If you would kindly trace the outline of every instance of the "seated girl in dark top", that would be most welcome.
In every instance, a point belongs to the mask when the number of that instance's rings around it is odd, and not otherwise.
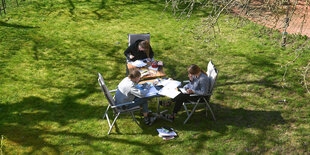
[[[124,53],[127,58],[128,61],[132,61],[141,60],[147,59],[149,62],[152,61],[154,54],[148,40],[137,40],[136,42],[132,44],[126,49]]]

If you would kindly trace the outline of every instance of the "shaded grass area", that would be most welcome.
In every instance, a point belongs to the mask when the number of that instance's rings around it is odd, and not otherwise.
[[[221,32],[214,43],[204,43],[193,39],[192,29],[200,22],[200,16],[209,12],[197,10],[197,15],[186,21],[177,21],[170,12],[163,12],[164,2],[155,0],[150,1],[128,0],[124,1],[90,0],[69,0],[39,1],[22,1],[19,7],[9,7],[7,15],[0,17],[0,78],[0,135],[3,136],[1,151],[11,154],[22,153],[107,153],[120,152],[124,154],[144,153],[153,154],[227,153],[309,153],[309,96],[300,85],[301,77],[293,70],[298,66],[307,64],[310,58],[308,51],[289,68],[287,80],[290,84],[283,89],[281,79],[284,71],[281,67],[286,61],[295,59],[293,49],[308,40],[290,35],[295,41],[286,49],[278,48],[280,34],[251,23],[240,29],[234,29],[229,26],[236,22],[232,20],[222,20]],[[127,46],[127,33],[145,33],[151,33],[151,44],[155,53],[155,58],[164,62],[166,75],[178,80],[186,80],[186,68],[194,62],[203,68],[207,68],[207,61],[212,60],[220,71],[215,91],[212,97],[212,106],[217,118],[215,123],[210,116],[206,119],[204,110],[198,110],[187,125],[183,125],[185,113],[181,112],[173,124],[159,119],[152,127],[143,126],[143,131],[132,122],[129,116],[122,116],[118,121],[118,128],[113,129],[111,135],[107,136],[107,122],[101,119],[107,105],[97,83],[97,72],[102,73],[110,89],[116,88],[117,84],[125,77],[125,59],[123,52]],[[157,136],[156,127],[171,126],[178,132],[179,138],[165,142]],[[150,100],[150,109],[156,111],[156,100]],[[288,102],[277,102],[284,99]]]

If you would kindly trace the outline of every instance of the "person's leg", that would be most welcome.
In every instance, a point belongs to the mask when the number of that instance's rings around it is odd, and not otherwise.
[[[148,108],[147,99],[145,98],[136,98],[135,97],[134,102],[131,106],[134,105],[132,106],[136,106],[138,105],[142,107],[142,111],[144,118],[144,123],[147,125],[152,125],[152,124],[156,119],[157,118],[148,116]]]
[[[189,100],[192,101],[197,101],[199,97],[197,96],[191,96],[188,94],[181,94],[183,93],[180,94],[173,99],[174,102],[175,100],[175,104],[174,109],[172,115],[168,116],[170,118],[168,119],[174,120],[174,118],[175,118],[178,111],[180,111],[181,108],[183,104],[183,102],[185,102]]]
[[[134,102],[135,100],[135,104],[136,103],[142,107],[142,112],[145,118],[146,117],[148,116],[148,108],[147,99],[143,98],[135,98]]]
[[[143,98],[139,98],[137,96],[134,100],[134,103],[129,105],[127,108],[131,108],[139,105],[140,106],[142,107],[142,112],[145,117],[146,117],[148,112],[148,108],[147,99]]]
[[[180,94],[173,99],[173,100],[175,103],[174,109],[173,111],[174,115],[179,111],[180,111],[181,108],[184,101],[185,101],[190,97],[189,94],[184,94],[180,93]]]

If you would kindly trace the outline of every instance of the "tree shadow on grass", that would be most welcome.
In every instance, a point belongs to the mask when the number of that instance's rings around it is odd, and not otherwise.
[[[158,147],[162,144],[154,142],[147,143],[141,142],[134,140],[118,138],[115,136],[109,135],[111,136],[94,136],[87,133],[80,132],[60,131],[54,131],[47,129],[41,129],[22,126],[16,125],[6,125],[4,131],[8,131],[13,130],[17,134],[10,134],[5,137],[11,140],[26,147],[32,147],[31,151],[27,153],[34,153],[39,150],[42,150],[43,148],[48,149],[49,152],[58,154],[63,153],[63,149],[60,148],[69,147],[73,147],[86,146],[91,148],[95,151],[99,151],[105,153],[112,153],[103,146],[101,147],[91,144],[97,142],[102,142],[102,141],[111,143],[116,144],[126,144],[140,147],[147,152],[153,154],[161,154],[159,149],[153,149]],[[50,136],[56,136],[73,137],[82,140],[79,142],[61,142],[65,144],[53,144],[47,141],[46,141],[44,137],[48,137]],[[69,151],[74,151],[73,149]]]
[[[85,98],[88,94],[92,93],[92,90],[85,90],[85,92],[77,95],[69,95],[62,100],[61,103],[50,102],[38,97],[32,96],[26,97],[20,102],[9,104],[5,104],[1,106],[2,116],[7,118],[0,122],[1,134],[5,136],[5,138],[19,145],[31,148],[29,153],[33,153],[44,148],[57,154],[61,153],[66,146],[85,146],[90,147],[94,150],[105,150],[102,146],[102,148],[90,144],[93,142],[99,142],[104,141],[124,144],[128,144],[141,147],[145,150],[150,153],[160,154],[160,150],[152,148],[162,144],[153,143],[147,144],[139,141],[122,139],[116,138],[111,135],[109,136],[93,136],[87,133],[79,132],[74,132],[66,127],[73,126],[77,122],[89,120],[90,121],[96,119],[100,120],[106,107],[86,104],[80,104],[76,102],[78,99]],[[70,141],[64,141],[66,137],[70,137],[70,139],[80,139],[80,142]],[[152,131],[146,130],[142,134],[150,135]],[[50,139],[51,136],[55,136],[54,138],[61,141],[56,142]],[[132,121],[132,125],[139,129],[139,127]],[[100,125],[93,126],[90,128],[98,128]],[[105,135],[108,128],[103,133]],[[107,123],[106,119],[103,123]],[[58,128],[55,132],[54,128]],[[130,134],[134,136],[138,134]],[[117,120],[121,122],[121,119]],[[123,119],[126,118],[121,116]],[[107,124],[103,126],[108,126]]]
[[[23,25],[15,24],[11,24],[1,21],[0,22],[0,26],[9,27],[17,28],[22,29],[28,29],[39,28],[41,27],[36,27]]]
[[[74,2],[73,4],[72,0],[67,0],[71,8],[70,7],[69,12],[72,14],[70,15],[74,15],[74,11],[75,7]]]
[[[246,147],[239,150],[249,150],[253,149],[258,146],[260,151],[267,151],[265,141],[273,141],[274,143],[278,143],[278,138],[279,134],[269,135],[266,133],[271,132],[273,126],[281,125],[286,124],[286,122],[281,115],[281,112],[277,111],[251,110],[241,108],[235,109],[216,104],[211,104],[212,108],[217,120],[214,121],[209,110],[207,119],[205,113],[205,108],[198,108],[196,112],[192,116],[189,120],[186,125],[183,125],[183,121],[188,117],[184,111],[179,114],[177,120],[173,123],[176,130],[180,132],[185,131],[194,131],[193,136],[190,140],[197,141],[197,145],[193,145],[194,149],[193,149],[195,153],[203,152],[203,145],[208,141],[215,141],[229,135],[233,138],[240,139],[246,144]],[[258,132],[249,132],[249,130],[254,130]]]

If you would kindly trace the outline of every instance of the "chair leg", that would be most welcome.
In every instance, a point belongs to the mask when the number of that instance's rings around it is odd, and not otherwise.
[[[204,100],[206,103],[212,115],[214,120],[216,121],[215,115],[214,114],[210,106],[208,101],[204,98]]]
[[[160,114],[160,99],[161,98],[157,97],[157,114]]]
[[[208,116],[208,111],[207,113],[208,109],[207,102],[205,105],[206,115],[207,118]]]
[[[188,117],[190,114],[185,103],[183,103],[184,108],[187,114]],[[192,101],[188,101],[191,103],[189,104],[194,104],[196,103]]]
[[[120,114],[120,112],[118,112],[117,115],[116,115],[114,120],[111,126],[110,127],[108,134],[109,135],[116,121]]]
[[[199,98],[192,110],[190,114],[189,114],[187,118],[184,122],[185,125],[189,119],[195,111],[200,101],[200,98]]]
[[[103,119],[104,119],[106,115],[107,117],[108,108],[109,110],[110,106],[109,104],[104,114]]]
[[[130,112],[131,115],[133,120],[135,121],[138,126],[142,129],[142,128],[138,122],[137,121],[133,113],[134,112]]]
[[[185,103],[183,103],[184,108],[187,114],[188,117],[189,113],[189,112],[187,108]]]

